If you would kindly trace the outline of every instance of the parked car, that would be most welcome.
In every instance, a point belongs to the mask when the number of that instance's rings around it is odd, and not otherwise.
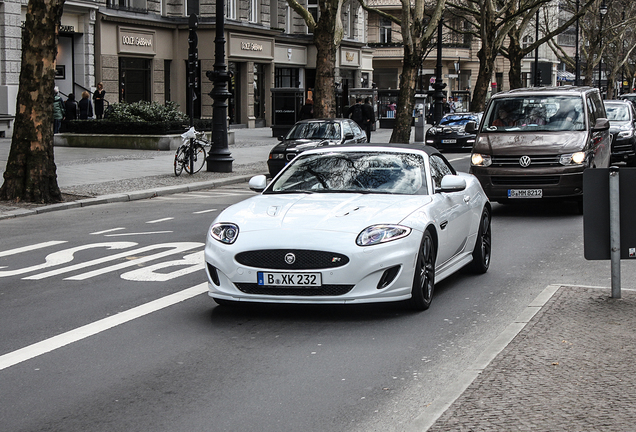
[[[597,88],[564,86],[558,87],[519,89],[495,94],[489,102],[473,148],[470,171],[479,179],[486,193],[491,200],[506,202],[511,200],[553,198],[575,198],[582,212],[583,176],[584,168],[609,167],[611,152],[610,124]],[[465,129],[469,132],[477,131],[477,124],[470,122]]]
[[[632,102],[635,106],[636,108],[636,93],[630,93],[628,94],[623,94],[618,97],[619,100],[624,100]]]
[[[491,206],[477,179],[467,173],[458,173],[438,151],[426,146],[389,144],[383,145],[347,145],[309,150],[294,158],[268,186],[264,175],[254,177],[249,181],[250,188],[263,193],[232,206],[221,212],[211,225],[206,238],[205,257],[210,296],[219,304],[229,304],[239,301],[273,303],[336,304],[407,301],[413,309],[422,310],[429,308],[435,284],[467,265],[479,274],[488,271],[491,254]]]
[[[614,101],[604,101],[607,116],[610,121],[610,132],[612,136],[612,162],[617,161],[626,161],[628,165],[636,166],[636,109],[632,103],[626,100],[622,101],[612,100]]]
[[[438,124],[430,127],[426,133],[425,144],[434,147],[441,151],[471,151],[476,137],[475,133],[469,133],[465,131],[465,125],[471,121],[478,123],[481,121],[482,113],[454,113],[444,115]]]
[[[276,176],[281,169],[303,151],[321,146],[326,146],[367,142],[366,134],[357,123],[349,119],[340,118],[338,119],[310,119],[297,122],[285,136],[278,137],[281,142],[270,151],[268,162],[268,167],[271,178]]]

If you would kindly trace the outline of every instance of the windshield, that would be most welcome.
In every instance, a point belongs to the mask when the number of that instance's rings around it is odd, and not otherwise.
[[[298,156],[285,171],[269,186],[265,193],[341,193],[345,192],[358,193],[414,194],[426,194],[424,159],[419,155],[407,153],[371,152],[332,152],[325,153]]]
[[[630,119],[629,113],[628,109],[629,107],[622,105],[618,105],[606,104],[606,110],[607,118],[611,121],[629,121]]]
[[[339,123],[333,122],[311,122],[307,123],[299,123],[293,126],[285,138],[289,140],[296,139],[335,139],[337,140],[341,138],[341,128]]]
[[[471,121],[479,122],[478,116],[452,115],[449,116],[444,116],[440,121],[439,125],[456,126],[462,126]]]
[[[508,98],[493,99],[488,109],[486,121],[482,129],[489,132],[504,131],[580,131],[585,129],[585,123],[583,109],[583,102],[581,96],[520,96]]]

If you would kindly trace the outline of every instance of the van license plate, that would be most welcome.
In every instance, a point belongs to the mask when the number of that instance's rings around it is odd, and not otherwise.
[[[263,286],[277,286],[300,287],[321,287],[321,273],[307,273],[265,272],[257,272],[257,284]]]
[[[542,198],[542,189],[509,189],[508,192],[508,198]]]

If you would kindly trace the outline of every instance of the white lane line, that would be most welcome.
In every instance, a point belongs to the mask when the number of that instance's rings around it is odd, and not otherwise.
[[[156,231],[154,232],[143,232],[131,233],[111,234],[106,234],[105,237],[115,237],[124,236],[139,235],[143,235],[160,234],[173,233],[173,231]]]
[[[159,219],[151,221],[147,221],[146,223],[148,224],[152,224],[167,221],[172,220],[175,218],[173,217],[167,217],[165,218]]]
[[[192,213],[194,214],[201,214],[217,211],[217,209],[207,209],[209,210],[205,210],[194,212]]]
[[[90,235],[98,235],[107,233],[117,231],[123,230],[126,228],[120,227],[119,228],[115,228],[101,231],[90,233]]]
[[[201,284],[164,297],[92,323],[83,326],[9,353],[0,356],[0,370],[2,370],[28,360],[86,338],[170,306],[189,299],[201,294],[207,291],[207,283],[201,283]]]
[[[13,249],[4,251],[0,251],[0,257],[8,256],[11,255],[43,248],[60,244],[66,243],[68,241],[49,241],[32,245]]]

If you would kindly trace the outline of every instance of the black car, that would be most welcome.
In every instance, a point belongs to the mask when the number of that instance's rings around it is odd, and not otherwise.
[[[477,134],[465,132],[465,125],[471,121],[479,124],[482,114],[480,113],[451,113],[444,116],[437,125],[432,126],[426,131],[425,144],[434,147],[441,151],[471,151]]]
[[[610,132],[612,136],[612,162],[617,161],[626,161],[628,165],[636,166],[636,112],[633,104],[627,101],[615,101],[604,101],[607,117],[610,121]]]
[[[270,151],[268,162],[269,173],[273,177],[281,171],[285,165],[303,151],[321,146],[346,144],[367,142],[366,133],[353,121],[349,119],[340,118],[336,119],[314,119],[304,120],[296,123],[285,136],[279,137],[280,142]]]

